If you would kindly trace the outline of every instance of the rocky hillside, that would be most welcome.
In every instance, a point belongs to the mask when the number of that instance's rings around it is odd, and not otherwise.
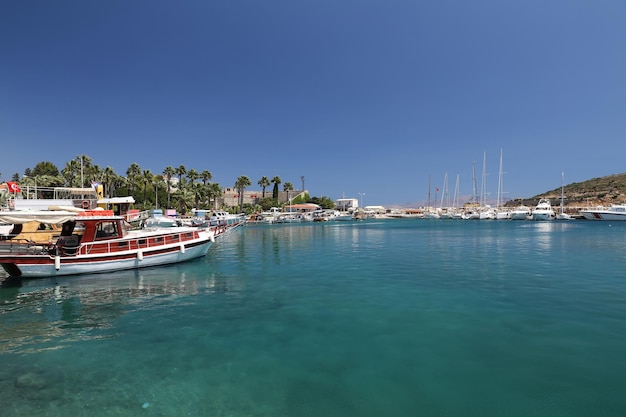
[[[621,173],[598,178],[594,178],[583,182],[573,183],[564,186],[565,205],[578,207],[585,206],[608,205],[620,203],[626,203],[626,173]],[[527,199],[518,199],[509,201],[506,206],[515,206],[522,203],[531,206],[535,205],[540,198],[548,198],[552,200],[553,204],[560,200],[561,192],[561,187],[554,189]]]

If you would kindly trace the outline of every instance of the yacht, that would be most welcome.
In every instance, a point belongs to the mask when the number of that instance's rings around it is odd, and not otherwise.
[[[536,207],[532,212],[532,219],[542,221],[550,220],[554,220],[556,215],[554,211],[551,206],[551,203],[549,199],[540,199]]]

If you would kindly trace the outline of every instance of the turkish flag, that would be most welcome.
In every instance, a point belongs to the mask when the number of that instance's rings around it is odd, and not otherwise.
[[[12,193],[16,193],[21,191],[19,185],[15,182],[7,182],[8,191]]]

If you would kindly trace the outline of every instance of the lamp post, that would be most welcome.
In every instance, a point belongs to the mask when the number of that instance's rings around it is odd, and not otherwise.
[[[359,204],[362,209],[363,209],[363,203],[362,205],[363,196],[365,196],[365,193],[359,193],[361,192],[357,193],[360,195],[360,200]]]

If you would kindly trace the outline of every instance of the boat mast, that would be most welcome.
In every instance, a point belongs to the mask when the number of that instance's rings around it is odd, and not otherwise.
[[[459,201],[460,187],[460,174],[457,173],[454,195],[453,200],[453,207],[454,209],[458,208]]]
[[[428,200],[427,205],[429,212],[430,210],[431,192],[431,177],[429,174],[428,185]]]
[[[477,185],[475,169],[475,161],[473,161],[472,168],[473,188],[473,193],[471,198],[471,202],[475,204],[476,203],[478,199],[477,192]]]
[[[446,198],[446,203],[448,207],[449,205],[448,185],[448,174],[449,173],[445,172],[444,181],[441,198],[441,203],[440,207],[443,208],[444,206],[444,198]]]
[[[486,152],[484,152],[483,163],[482,175],[481,192],[481,201],[480,203],[481,207],[484,207],[486,203],[486,156]]]
[[[497,198],[496,207],[500,207],[502,203],[502,195],[503,183],[502,185],[503,180],[502,175],[503,177],[503,166],[502,153],[502,149],[501,147],[500,162],[499,166],[498,185]]]
[[[565,213],[564,212],[564,171],[562,171],[562,178],[561,197],[561,205],[560,203],[561,209],[561,214]]]

